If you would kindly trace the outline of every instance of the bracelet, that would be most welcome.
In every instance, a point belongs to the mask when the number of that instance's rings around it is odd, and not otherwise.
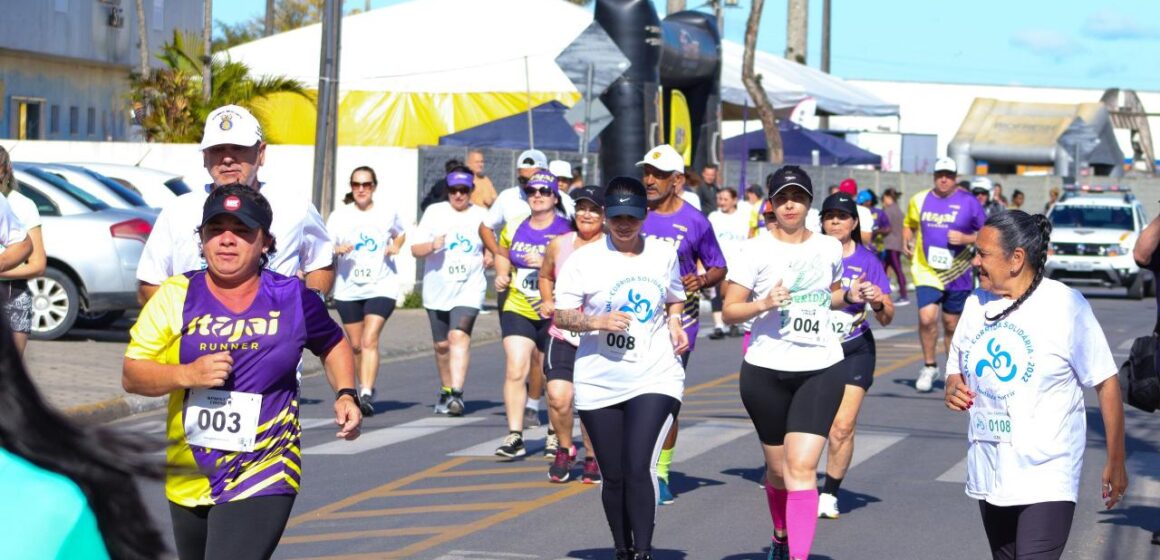
[[[344,396],[350,396],[353,401],[358,405],[358,395],[357,391],[353,388],[342,388],[337,391],[335,399],[337,401]]]
[[[876,308],[875,309],[872,303],[871,305],[871,309],[876,313],[880,312],[884,310],[885,306],[884,304],[880,304],[880,307]]]
[[[850,300],[849,297],[850,291],[846,290],[843,295],[843,300],[846,304],[851,305],[856,305],[856,302]]]

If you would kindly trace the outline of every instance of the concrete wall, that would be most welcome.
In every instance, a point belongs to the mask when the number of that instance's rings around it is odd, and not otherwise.
[[[16,138],[18,98],[43,99],[41,121],[42,138],[49,140],[124,140],[129,130],[128,70],[122,68],[74,63],[41,58],[23,53],[0,52],[0,79],[3,83],[3,104],[0,108],[0,137]]]

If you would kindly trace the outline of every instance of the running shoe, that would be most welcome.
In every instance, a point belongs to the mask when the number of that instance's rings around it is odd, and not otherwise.
[[[438,399],[434,407],[434,414],[448,414],[449,410],[448,406],[451,398],[451,393],[445,393],[441,391],[438,395]]]
[[[550,458],[556,457],[559,446],[559,439],[555,432],[550,427],[545,442],[544,456]]]
[[[744,336],[738,326],[734,325],[729,327],[728,336],[734,338]]]
[[[674,503],[675,499],[669,488],[668,484],[664,479],[657,477],[658,485],[658,505],[668,505]]]
[[[448,399],[446,406],[446,411],[448,415],[456,417],[464,416],[465,408],[465,404],[463,400],[463,392],[453,390]]]
[[[363,416],[366,417],[374,416],[375,410],[373,404],[374,392],[368,393],[360,394],[358,401],[359,407]]]
[[[819,493],[818,518],[831,519],[837,519],[839,516],[839,512],[837,499],[835,495],[827,493]]]
[[[788,538],[783,538],[780,542],[776,538],[771,540],[769,553],[767,556],[767,560],[789,560],[789,555]]]
[[[915,383],[915,389],[919,392],[925,393],[933,391],[932,390],[934,379],[938,376],[939,370],[937,366],[925,366],[920,369],[920,371]]]
[[[526,407],[524,413],[524,429],[542,426],[539,418],[539,411],[530,407]]]
[[[900,307],[910,305],[911,302],[906,298],[899,298],[898,300],[894,302],[895,307]]]
[[[520,457],[525,455],[526,451],[522,434],[515,432],[511,432],[504,439],[500,447],[495,451],[495,455],[510,458]]]
[[[723,339],[726,335],[722,328],[716,327],[718,328],[714,328],[712,333],[708,335],[708,338],[712,340],[718,340]]]
[[[591,457],[585,458],[581,480],[582,484],[600,484],[602,480],[601,473],[597,461]]]
[[[619,549],[615,551],[615,560],[633,560],[634,555],[633,550]]]
[[[563,448],[558,448],[555,454],[553,463],[549,469],[548,476],[551,482],[558,483],[564,483],[571,479],[571,471],[575,454],[575,446],[571,450]]]
[[[653,560],[653,556],[650,551],[645,551],[643,552],[636,552],[632,558],[635,560]]]

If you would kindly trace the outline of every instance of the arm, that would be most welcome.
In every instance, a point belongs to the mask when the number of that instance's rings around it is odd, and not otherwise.
[[[31,279],[40,276],[44,273],[47,261],[42,236],[41,227],[37,226],[29,230],[27,240],[31,242],[31,252],[26,261],[0,273],[0,278],[11,279]]]
[[[557,309],[555,313],[555,322],[560,329],[579,333],[597,331],[622,332],[626,331],[632,319],[628,313],[618,311],[594,316],[585,314],[579,309],[571,309],[563,310]]]
[[[684,302],[673,302],[666,304],[667,318],[667,324],[670,334],[670,339],[674,348],[674,354],[679,356],[688,350],[689,346],[688,334],[683,327],[682,314],[683,314]]]
[[[905,227],[902,230],[903,243],[902,252],[908,257],[914,257],[914,248],[913,244],[915,236],[913,228]]]
[[[479,228],[479,235],[486,249],[498,257],[501,255],[506,258],[508,254],[507,249],[500,246],[496,238],[494,231],[482,223]]]
[[[1128,485],[1128,478],[1125,466],[1124,414],[1121,399],[1121,392],[1117,376],[1113,375],[1096,385],[1107,445],[1107,461],[1103,471],[1102,478],[1106,508],[1111,509],[1122,499]]]
[[[328,266],[307,272],[304,279],[307,286],[312,290],[316,290],[322,294],[326,294],[330,292],[334,282],[335,276],[335,268],[333,264]]]
[[[538,279],[538,284],[541,297],[541,304],[539,312],[541,317],[548,318],[552,316],[555,310],[554,288],[555,286],[555,261],[557,251],[558,253],[560,238],[552,240],[546,248]]]
[[[331,348],[321,356],[328,381],[333,391],[337,392],[340,388],[355,388],[354,361],[353,351],[347,339],[343,337]],[[342,439],[352,440],[358,437],[362,416],[357,402],[347,394],[336,399],[334,406],[336,422],[340,429],[335,436]]]
[[[495,280],[495,287],[497,292],[503,291],[508,289],[511,279],[511,274],[512,266],[505,250],[502,254],[496,253],[494,264],[496,273]]]
[[[443,249],[445,241],[445,235],[441,235],[436,237],[430,242],[417,243],[412,245],[411,248],[412,255],[416,258],[423,258],[428,256]]]
[[[393,239],[391,243],[388,246],[386,254],[389,256],[393,256],[398,255],[406,241],[406,234],[402,233]]]
[[[2,253],[0,251],[0,271],[7,271],[20,265],[26,261],[33,250],[32,242],[27,236],[20,241],[7,245]]]
[[[124,358],[123,365],[122,385],[126,392],[153,397],[165,395],[175,390],[193,388],[211,388],[223,386],[232,369],[233,360],[229,352],[224,351],[216,353],[204,355],[189,364],[162,364],[151,360]]]
[[[730,325],[743,323],[767,311],[779,308],[783,303],[787,303],[790,299],[789,291],[782,286],[780,279],[776,286],[762,298],[749,301],[752,291],[744,286],[731,281],[727,282],[724,295],[722,314],[724,322]]]
[[[953,230],[948,231],[948,242],[953,245],[964,246],[974,244],[977,238],[977,233],[966,233]]]
[[[139,281],[138,284],[137,295],[138,303],[143,306],[152,298],[159,288],[158,284],[153,284],[141,281]]]
[[[1156,216],[1146,227],[1141,233],[1133,249],[1133,256],[1138,265],[1142,267],[1148,267],[1151,265],[1152,257],[1160,243],[1160,216]]]

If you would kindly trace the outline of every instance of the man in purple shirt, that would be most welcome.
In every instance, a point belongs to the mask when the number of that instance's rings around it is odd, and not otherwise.
[[[678,254],[680,272],[687,296],[681,321],[689,339],[689,350],[682,355],[682,363],[686,368],[695,343],[699,322],[700,290],[718,285],[726,276],[726,263],[711,225],[703,214],[681,198],[680,193],[685,180],[684,158],[670,145],[661,145],[651,149],[637,165],[643,168],[643,182],[646,187],[649,209],[642,228],[642,235],[651,240],[662,240],[674,246]],[[660,488],[660,504],[672,503],[673,497],[668,487],[668,471],[678,432],[678,424],[675,418],[657,464],[658,481]],[[698,262],[706,272],[698,275]]]

